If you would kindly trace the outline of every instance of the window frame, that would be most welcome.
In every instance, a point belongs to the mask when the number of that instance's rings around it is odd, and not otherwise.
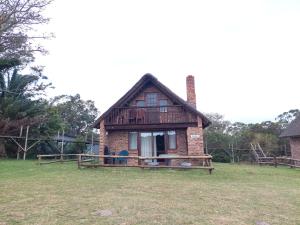
[[[149,93],[145,93],[145,102],[147,107],[156,107],[158,104],[158,93],[154,92],[147,92]],[[149,103],[152,101],[149,101],[148,97],[149,95],[153,95],[157,96],[155,98],[155,102],[152,102],[154,103],[150,105]]]
[[[132,131],[128,132],[128,149],[133,151],[138,150],[138,139],[139,133],[135,131]],[[132,133],[136,134],[136,139],[135,137],[136,144],[136,148],[131,148],[131,134],[134,134]]]
[[[163,113],[167,113],[168,111],[168,100],[166,99],[160,99],[159,102],[160,112]],[[161,101],[165,101],[166,103],[165,104],[161,104]]]
[[[169,150],[176,150],[178,145],[177,142],[177,134],[176,130],[168,130],[167,132],[166,130],[167,141],[167,145]],[[169,135],[169,132],[175,132],[174,137],[175,135],[175,147],[173,148],[170,147],[170,136],[172,135]]]
[[[145,100],[136,100],[136,107],[142,108],[145,107]],[[143,102],[143,105],[141,106],[138,105],[138,102]]]

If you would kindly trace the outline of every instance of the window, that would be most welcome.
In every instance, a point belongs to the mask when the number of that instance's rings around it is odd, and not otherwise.
[[[136,106],[139,107],[144,107],[145,105],[145,104],[144,100],[137,100],[136,102]]]
[[[156,106],[157,104],[157,93],[147,93],[146,96],[146,102],[147,106]]]
[[[168,136],[168,145],[169,149],[175,149],[177,148],[176,143],[176,132],[174,131],[169,131],[167,132]]]
[[[167,108],[168,102],[167,100],[160,100],[159,102],[160,108],[160,112],[167,112]]]
[[[138,133],[136,132],[129,132],[129,149],[132,150],[136,150],[137,148],[137,141]]]

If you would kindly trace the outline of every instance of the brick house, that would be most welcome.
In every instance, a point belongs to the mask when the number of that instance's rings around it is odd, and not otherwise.
[[[158,156],[162,154],[173,154],[187,156],[193,156],[204,155],[203,136],[203,129],[209,125],[210,121],[200,112],[196,108],[196,99],[194,77],[190,75],[186,77],[187,95],[187,101],[185,101],[160,82],[152,74],[145,74],[128,92],[95,121],[94,127],[100,129],[100,135],[99,154],[103,156],[106,145],[112,151],[128,150],[130,156],[143,156],[145,157]],[[132,159],[127,163],[130,165],[138,165],[137,160]]]
[[[284,137],[289,138],[290,145],[292,158],[300,160],[300,116],[298,116],[295,120],[291,122],[287,128],[280,136],[280,137]]]

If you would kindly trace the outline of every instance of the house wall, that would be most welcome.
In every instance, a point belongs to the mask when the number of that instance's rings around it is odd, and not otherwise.
[[[99,142],[99,155],[104,155],[104,148],[107,144],[106,131],[104,123],[104,120],[103,120],[101,121],[100,122],[100,127]],[[99,161],[102,162],[103,160],[103,158],[100,158]]]
[[[204,153],[203,135],[202,120],[199,116],[198,119],[198,126],[196,127],[188,127],[187,130],[187,139],[188,151],[188,155],[195,156],[199,155],[203,155]]]
[[[128,148],[128,132],[126,131],[109,131],[108,136],[108,145],[110,149],[110,150],[114,151],[127,150]]]
[[[112,152],[113,150],[116,154],[122,150],[127,150],[129,151],[129,156],[138,156],[138,151],[136,150],[128,150],[128,135],[128,131],[109,131],[107,137],[107,145]],[[128,159],[128,165],[138,165],[138,160],[134,159]]]
[[[300,137],[293,137],[295,138],[290,138],[290,142],[291,150],[292,158],[297,159],[299,159],[300,161]]]
[[[174,130],[176,131],[177,147],[176,149],[166,149],[166,153],[170,154],[187,155],[188,155],[187,144],[187,134],[185,129],[181,130]],[[166,147],[168,147],[167,145]]]
[[[109,131],[107,136],[106,137],[106,144],[110,150],[116,153],[116,155],[119,151],[123,150],[128,150],[129,153],[129,156],[137,156],[139,155],[138,150],[129,150],[128,135],[129,131]],[[169,149],[167,148],[168,146],[166,142],[166,153],[171,154],[186,155],[188,154],[187,145],[187,135],[186,130],[182,129],[178,130],[176,130],[176,141],[177,141],[176,145],[177,149]],[[128,159],[128,165],[138,165],[138,160],[134,159]]]

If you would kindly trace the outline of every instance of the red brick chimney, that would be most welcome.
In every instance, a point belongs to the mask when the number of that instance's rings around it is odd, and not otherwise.
[[[195,108],[196,108],[196,100],[195,85],[194,76],[190,75],[189,74],[186,78],[187,97],[187,102],[192,106]]]

